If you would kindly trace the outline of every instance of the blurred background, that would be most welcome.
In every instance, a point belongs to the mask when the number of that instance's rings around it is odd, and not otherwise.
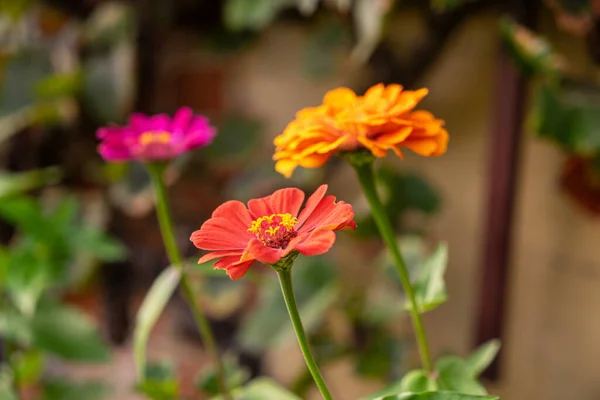
[[[223,200],[262,197],[283,186],[297,186],[309,192],[325,181],[334,195],[355,206],[359,230],[342,236],[328,255],[300,261],[294,271],[301,312],[335,398],[354,399],[377,390],[418,363],[399,287],[352,170],[335,158],[324,169],[298,170],[290,181],[274,172],[272,141],[301,108],[319,104],[325,92],[342,85],[361,93],[375,83],[398,83],[409,89],[428,87],[431,92],[420,105],[445,121],[451,137],[448,153],[436,159],[407,154],[403,162],[393,155],[379,162],[378,182],[410,266],[437,255],[437,242],[447,243],[449,260],[446,278],[449,302],[424,316],[435,354],[467,354],[478,344],[498,336],[504,344],[499,360],[485,373],[491,392],[511,400],[600,399],[600,254],[598,250],[600,200],[600,2],[596,0],[171,0],[106,1],[102,0],[0,0],[0,333],[5,343],[0,381],[15,373],[22,399],[142,399],[135,385],[131,341],[136,310],[155,277],[167,264],[155,217],[149,178],[139,164],[105,164],[96,152],[95,129],[109,123],[125,123],[130,112],[171,113],[184,104],[209,117],[219,133],[213,145],[177,160],[167,171],[180,246],[189,258],[200,301],[206,306],[219,341],[230,363],[242,365],[235,378],[240,382],[257,375],[268,375],[306,399],[317,398],[289,325],[273,273],[260,265],[247,278],[234,282],[208,265],[196,266],[197,251],[187,239]],[[195,399],[197,388],[214,392],[215,382],[185,303],[176,295],[153,331],[148,351],[160,388],[141,388]]]

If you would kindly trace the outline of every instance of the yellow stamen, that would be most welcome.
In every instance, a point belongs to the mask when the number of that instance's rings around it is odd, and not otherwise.
[[[165,144],[169,142],[171,138],[171,133],[164,131],[149,131],[141,134],[139,138],[139,142],[143,147],[152,143],[156,143]]]
[[[257,219],[253,221],[251,227],[247,230],[250,232],[256,234],[260,232],[262,228],[263,221],[265,221],[269,224],[273,223],[273,218],[278,217],[282,220],[277,225],[279,226],[272,226],[264,231],[268,233],[272,236],[278,231],[281,226],[282,226],[289,230],[293,228],[298,221],[299,220],[288,213],[284,214],[273,214],[268,216],[264,216]]]

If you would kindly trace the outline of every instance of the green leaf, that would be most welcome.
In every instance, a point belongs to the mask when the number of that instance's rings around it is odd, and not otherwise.
[[[501,346],[500,340],[492,340],[482,345],[474,352],[470,356],[466,358],[465,362],[470,372],[473,377],[478,377],[491,363],[496,357]]]
[[[501,36],[508,49],[513,59],[525,74],[541,74],[549,76],[559,75],[563,64],[561,55],[557,54],[547,40],[515,22],[512,18],[504,17],[500,23],[500,30]]]
[[[361,348],[357,355],[357,360],[356,369],[359,374],[366,377],[383,378],[387,377],[394,366],[398,364],[402,356],[402,342],[397,339],[396,335],[392,335],[388,330],[375,327],[371,327],[368,336],[368,340],[365,346]]]
[[[53,304],[55,305],[45,305],[39,308],[33,318],[32,325],[35,346],[45,351],[68,360],[98,362],[109,361],[109,350],[106,344],[101,338],[96,327],[85,314],[74,308]]]
[[[350,38],[350,34],[346,26],[337,18],[328,18],[320,23],[311,33],[308,39],[307,46],[303,59],[303,68],[304,72],[308,77],[315,78],[320,78],[328,76],[334,73],[336,64],[336,50],[348,43]]]
[[[41,352],[32,349],[24,352],[20,352],[11,358],[11,363],[15,375],[15,379],[21,387],[38,381],[43,372],[44,366],[44,357]]]
[[[32,170],[26,172],[16,173],[0,173],[0,201],[7,197],[22,193],[45,185],[57,183],[61,176],[60,168],[54,167],[49,167],[44,169]]]
[[[376,400],[396,395],[399,393],[411,392],[418,393],[436,389],[436,385],[435,380],[429,377],[426,371],[422,370],[414,370],[405,374],[400,381],[394,383],[380,391],[370,396],[364,398],[361,400]]]
[[[80,383],[70,382],[62,380],[52,380],[43,383],[43,400],[99,400],[108,399],[110,392],[110,390],[105,383],[99,382],[90,382]]]
[[[176,400],[179,394],[179,385],[175,377],[173,365],[166,363],[159,364],[150,364],[146,366],[145,374],[145,378],[138,386],[138,390],[153,400]]]
[[[83,77],[82,73],[67,74],[60,74],[52,75],[40,81],[36,84],[34,89],[36,94],[37,99],[54,99],[64,97],[69,97],[77,95],[80,91],[82,87]]]
[[[600,152],[600,136],[598,128],[600,124],[600,87],[589,84],[570,81],[564,81],[559,85],[541,84],[536,95],[534,107],[530,116],[530,122],[534,131],[540,136],[553,141],[566,151],[584,156],[592,156]]]
[[[487,393],[485,389],[472,374],[472,371],[466,361],[458,357],[452,356],[446,356],[439,359],[435,364],[435,368],[438,373],[438,377],[437,381],[441,389],[445,390],[454,391],[460,393],[474,395],[486,395]]]
[[[124,260],[127,255],[127,249],[123,243],[114,238],[109,236],[96,228],[83,226],[82,229],[78,229],[75,235],[71,236],[73,240],[73,246],[79,250],[87,251],[99,260],[107,262],[112,262]]]
[[[29,346],[33,339],[33,334],[30,322],[21,314],[13,310],[7,308],[0,312],[0,336],[8,340],[23,346]]]
[[[155,324],[178,285],[181,277],[180,273],[175,267],[169,267],[162,272],[156,279],[147,294],[138,312],[134,332],[134,355],[138,379],[143,381],[146,368],[146,348],[150,333]]]
[[[9,384],[0,383],[0,399],[5,400],[18,400],[18,399],[15,393],[12,389]]]
[[[281,386],[273,380],[266,378],[259,378],[252,381],[240,389],[234,391],[234,397],[245,400],[301,400],[301,399]],[[216,397],[211,400],[223,400],[222,397]]]
[[[444,275],[447,264],[447,244],[440,244],[434,253],[425,263],[420,272],[419,276],[413,286],[417,303],[419,308],[420,313],[432,310],[447,300],[447,294],[444,279]],[[410,308],[411,304],[407,302],[406,307]]]
[[[496,396],[492,396],[484,395],[484,396],[464,394],[454,392],[443,391],[439,392],[410,393],[400,394],[396,396],[390,396],[375,400],[497,400],[500,398]]]
[[[259,30],[264,28],[273,21],[280,11],[295,4],[295,0],[227,0],[224,10],[224,22],[227,28],[235,31],[240,30]]]
[[[223,357],[223,362],[227,387],[231,390],[241,386],[250,376],[250,371],[247,369],[240,366],[236,358],[229,355]],[[195,386],[200,390],[208,395],[215,396],[219,394],[218,376],[216,370],[212,365],[202,371],[197,380]]]

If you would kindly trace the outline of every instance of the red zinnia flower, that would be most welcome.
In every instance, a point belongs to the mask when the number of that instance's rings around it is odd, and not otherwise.
[[[321,185],[307,201],[303,210],[299,213],[305,196],[303,192],[295,187],[278,190],[271,195],[263,198],[250,200],[247,208],[241,201],[227,201],[214,211],[211,218],[204,223],[200,229],[192,234],[190,239],[198,249],[212,251],[200,258],[199,263],[220,258],[215,264],[215,268],[224,269],[232,279],[238,279],[244,276],[251,264],[256,260],[271,266],[294,251],[309,256],[323,254],[329,250],[335,241],[334,231],[345,228],[353,230],[356,226],[352,206],[341,201],[336,204],[334,196],[324,196],[328,185]]]

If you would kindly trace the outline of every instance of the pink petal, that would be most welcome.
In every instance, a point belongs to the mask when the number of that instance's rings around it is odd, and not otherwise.
[[[296,226],[301,227],[306,220],[312,213],[326,193],[328,185],[324,184],[324,185],[319,186],[315,192],[309,197],[306,203],[304,208],[300,214],[298,218],[298,222]]]
[[[308,238],[304,241],[296,245],[296,249],[302,254],[308,256],[313,256],[323,254],[327,252],[331,248],[335,241],[336,237],[334,232],[330,230],[317,230],[312,232]]]
[[[305,195],[300,189],[294,188],[284,188],[286,189],[281,189],[274,192],[270,199],[271,210],[275,213],[288,213],[295,217],[297,216],[304,200]]]
[[[187,107],[180,107],[175,114],[171,123],[170,130],[172,132],[182,132],[186,131],[191,121],[193,116],[193,112],[191,108]]]

